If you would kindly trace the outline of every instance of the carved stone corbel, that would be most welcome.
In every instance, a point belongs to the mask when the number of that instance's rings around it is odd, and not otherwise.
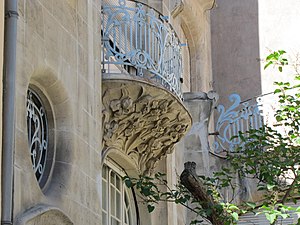
[[[105,81],[103,85],[103,144],[104,148],[113,148],[123,152],[134,162],[139,173],[146,174],[150,174],[157,162],[168,153],[172,153],[174,146],[185,134],[191,125],[191,118],[186,108],[182,105],[181,101],[172,94],[162,88],[153,86],[145,83],[132,82],[128,81],[127,82]]]

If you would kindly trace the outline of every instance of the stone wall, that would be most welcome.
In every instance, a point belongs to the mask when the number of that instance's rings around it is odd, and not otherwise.
[[[220,103],[227,105],[228,101],[228,97],[231,93],[235,92],[240,94],[243,100],[261,94],[260,64],[258,60],[260,56],[258,22],[258,0],[242,0],[240,1],[230,0],[224,1],[216,1],[216,7],[211,11],[212,59],[213,83],[214,90],[217,91],[220,97]]]
[[[169,8],[175,5],[174,2],[169,0],[170,1],[164,1],[164,9],[169,9],[169,17],[175,29],[181,36],[181,40],[183,44],[182,51],[183,49],[184,67],[184,73],[183,75],[184,81],[189,84],[184,84],[187,88],[185,92],[191,91],[196,92],[200,91],[207,92],[212,89],[211,84],[212,79],[211,62],[211,46],[210,23],[210,10],[213,5],[213,0],[206,0],[196,1],[194,0],[178,1],[174,8]]]
[[[28,217],[31,209],[41,205],[45,207],[57,207],[61,212],[57,216],[63,215],[69,218],[73,224],[98,224],[101,219],[100,193],[101,163],[101,106],[100,27],[100,1],[72,0],[18,0],[19,13],[17,43],[16,106],[15,152],[14,179],[14,217],[21,221]],[[28,86],[40,94],[41,98],[48,102],[47,111],[50,118],[49,127],[52,140],[52,148],[54,160],[53,167],[50,171],[48,181],[42,191],[33,172],[28,144],[26,114],[26,102]],[[25,220],[24,224],[42,224],[29,220]],[[46,217],[40,216],[36,221]]]
[[[227,107],[232,104],[229,103],[228,96],[234,92],[240,94],[242,101],[262,94],[266,94],[274,90],[273,82],[283,80],[292,80],[287,76],[294,73],[293,69],[284,69],[283,73],[279,73],[276,68],[268,68],[268,70],[264,70],[265,63],[263,59],[273,51],[282,49],[286,50],[290,57],[295,59],[299,53],[299,42],[296,40],[299,35],[298,24],[297,22],[300,18],[299,14],[296,9],[300,7],[299,1],[294,0],[286,4],[269,0],[264,1],[252,0],[243,0],[239,1],[231,0],[216,0],[216,6],[211,12],[211,35],[212,57],[213,85],[214,90],[220,95],[220,103]]]
[[[101,132],[101,104],[101,68],[100,49],[101,45],[100,28],[101,1],[91,0],[19,0],[19,13],[17,47],[16,102],[15,158],[14,173],[14,217],[19,224],[39,224],[42,220],[46,224],[52,224],[49,218],[54,217],[53,222],[64,224],[99,224],[101,220],[101,162],[102,141]],[[211,76],[210,43],[210,27],[209,10],[212,5],[213,0],[206,0],[198,1],[194,0],[180,1],[176,9],[169,0],[161,1],[144,1],[169,16],[171,23],[183,43],[187,43],[183,50],[184,66],[184,91],[206,91],[210,90]],[[49,178],[42,190],[34,176],[28,144],[26,111],[27,91],[29,87],[40,95],[41,99],[45,102],[45,107],[50,120],[49,125],[53,151],[53,168],[49,170]],[[174,205],[162,204],[150,220],[144,208],[140,207],[141,224],[180,224],[186,221],[186,211]],[[184,161],[189,160],[189,154],[183,151],[184,147],[183,142],[176,146],[175,153],[164,158],[159,164],[157,170],[168,173],[168,179],[173,185],[177,180],[177,174],[181,173]],[[111,154],[110,157],[117,157],[116,162],[122,166],[122,156]],[[205,99],[202,107],[206,108],[208,104]],[[208,170],[205,164],[202,168]]]

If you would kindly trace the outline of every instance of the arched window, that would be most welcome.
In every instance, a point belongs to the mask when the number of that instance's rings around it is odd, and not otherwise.
[[[134,202],[132,191],[126,187],[122,179],[123,176],[125,176],[125,172],[121,168],[115,164],[109,161],[104,164],[102,171],[102,225],[137,225],[136,212],[136,206]]]

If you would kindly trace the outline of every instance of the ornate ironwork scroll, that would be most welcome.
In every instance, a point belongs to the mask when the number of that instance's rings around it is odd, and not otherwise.
[[[31,155],[31,159],[36,178],[40,182],[43,176],[46,164],[47,155],[48,149],[48,131],[47,116],[42,102],[38,95],[32,90],[28,90],[27,97],[27,120],[28,136],[29,148]]]
[[[214,143],[214,150],[217,152],[227,150],[231,151],[242,141],[238,138],[231,138],[237,135],[241,132],[249,131],[251,129],[258,129],[263,126],[264,120],[262,110],[262,99],[258,97],[254,103],[250,101],[241,102],[241,97],[237,94],[230,94],[229,99],[233,104],[227,109],[225,109],[224,105],[218,105],[217,109],[219,113],[219,117],[216,124],[216,130],[218,134]]]
[[[137,3],[133,1],[123,0],[119,0],[119,4],[104,2],[102,13],[103,18],[102,22],[103,42],[104,49],[102,62],[104,66],[110,64],[126,66],[131,66],[135,68],[136,75],[153,81],[163,86],[177,95],[182,100],[181,82],[182,68],[181,47],[180,42],[173,29],[166,18],[150,7],[141,3]]]

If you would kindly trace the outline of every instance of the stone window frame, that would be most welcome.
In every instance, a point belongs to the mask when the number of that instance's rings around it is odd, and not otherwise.
[[[126,171],[110,158],[107,158],[103,164],[102,169],[102,186],[101,184],[102,192],[102,225],[137,225],[139,220],[138,217],[138,205],[135,198],[133,190],[127,188],[125,184],[122,179],[122,177],[127,176]],[[116,201],[113,206],[112,201]],[[120,195],[118,199],[117,197],[118,193]],[[113,191],[114,195],[111,195]],[[119,211],[119,216],[117,215]],[[114,206],[114,209],[111,207]],[[115,223],[112,222],[115,221]]]
[[[30,141],[31,137],[29,137],[28,114],[29,114],[28,107],[29,92],[33,93],[40,102],[46,116],[47,129],[47,133],[48,138],[47,142],[47,153],[44,160],[43,172],[39,178],[36,173],[34,175],[42,191],[45,192],[49,184],[51,179],[55,161],[56,148],[55,141],[55,129],[54,112],[51,106],[49,99],[40,88],[35,85],[30,84],[27,90],[26,97],[26,118],[27,124],[28,146],[28,153],[30,154],[31,162],[33,165],[32,157],[30,149]]]

